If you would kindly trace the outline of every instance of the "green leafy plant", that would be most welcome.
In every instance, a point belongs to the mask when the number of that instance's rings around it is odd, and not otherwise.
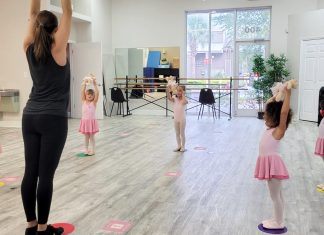
[[[290,74],[290,73],[286,66],[288,60],[282,53],[280,56],[276,56],[272,53],[266,61],[261,55],[258,54],[253,57],[253,66],[252,71],[257,75],[257,79],[253,83],[253,87],[255,90],[255,96],[257,101],[259,105],[259,112],[262,112],[265,101],[272,96],[271,88],[275,82],[283,82]]]

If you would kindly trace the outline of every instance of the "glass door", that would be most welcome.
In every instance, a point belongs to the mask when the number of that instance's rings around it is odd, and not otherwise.
[[[257,78],[252,70],[253,64],[253,58],[255,54],[261,54],[265,58],[267,58],[269,53],[269,41],[252,42],[236,42],[236,65],[235,78],[238,78],[238,80],[234,80],[234,87],[239,89],[234,91],[234,114],[238,116],[257,116],[258,108],[258,104],[255,97],[255,93],[253,87],[253,81]]]

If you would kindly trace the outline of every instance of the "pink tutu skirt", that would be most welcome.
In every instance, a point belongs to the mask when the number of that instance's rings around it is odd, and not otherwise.
[[[97,120],[95,119],[81,119],[79,130],[79,132],[83,133],[84,134],[94,134],[98,132],[99,131],[98,124]]]
[[[322,138],[318,138],[316,142],[315,150],[315,154],[320,156],[323,157],[324,157],[324,139]]]
[[[259,156],[257,160],[254,177],[261,180],[269,180],[273,178],[282,180],[283,179],[288,179],[289,175],[285,165],[283,161],[279,155],[273,154],[274,155],[263,156]]]

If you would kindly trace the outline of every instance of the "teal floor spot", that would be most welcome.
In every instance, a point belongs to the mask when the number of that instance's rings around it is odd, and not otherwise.
[[[75,155],[78,157],[82,157],[80,158],[84,157],[86,157],[90,156],[84,153],[79,153]]]

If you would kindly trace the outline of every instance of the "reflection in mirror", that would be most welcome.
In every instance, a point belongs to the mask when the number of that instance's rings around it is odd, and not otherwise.
[[[153,47],[149,48],[115,48],[115,69],[117,78],[122,78],[127,76],[132,77],[154,77],[154,71],[151,75],[153,76],[145,76],[144,72],[145,70],[144,68],[160,68],[172,68],[179,71],[180,57],[180,47]],[[176,73],[179,74],[179,72]]]

